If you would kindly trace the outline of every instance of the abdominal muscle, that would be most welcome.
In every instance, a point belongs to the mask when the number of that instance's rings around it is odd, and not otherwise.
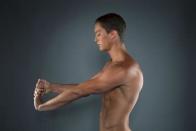
[[[102,98],[102,108],[100,114],[100,131],[131,131],[131,129],[129,127],[129,115],[131,111],[130,105],[126,99],[123,95],[119,88],[114,89],[114,90],[104,94]]]

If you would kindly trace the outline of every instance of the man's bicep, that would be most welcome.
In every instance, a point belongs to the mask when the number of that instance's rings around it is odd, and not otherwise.
[[[113,70],[108,70],[110,71],[107,71],[92,79],[86,81],[78,85],[80,86],[76,87],[79,89],[77,90],[82,92],[80,93],[86,93],[86,95],[92,94],[101,93],[108,91],[122,84],[125,77],[125,76],[124,72],[116,70],[112,71]]]

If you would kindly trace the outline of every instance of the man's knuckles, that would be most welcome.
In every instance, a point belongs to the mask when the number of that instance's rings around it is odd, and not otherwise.
[[[43,92],[44,92],[44,89],[38,89],[40,88],[36,89],[36,92],[40,92],[38,93]]]

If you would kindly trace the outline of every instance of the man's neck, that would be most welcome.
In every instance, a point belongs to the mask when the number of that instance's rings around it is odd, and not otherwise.
[[[125,57],[126,52],[126,48],[124,44],[125,43],[120,42],[116,42],[115,44],[114,42],[112,47],[108,52],[108,53],[111,58],[112,62],[119,62],[124,60],[126,56]]]

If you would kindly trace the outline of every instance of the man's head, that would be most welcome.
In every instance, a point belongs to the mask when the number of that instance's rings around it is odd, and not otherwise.
[[[100,48],[100,50],[105,51],[109,50],[112,45],[111,44],[116,42],[117,41],[123,42],[123,35],[125,31],[126,27],[126,24],[124,20],[120,15],[113,13],[108,13],[110,14],[106,14],[97,18],[95,22],[95,40],[99,46]]]

